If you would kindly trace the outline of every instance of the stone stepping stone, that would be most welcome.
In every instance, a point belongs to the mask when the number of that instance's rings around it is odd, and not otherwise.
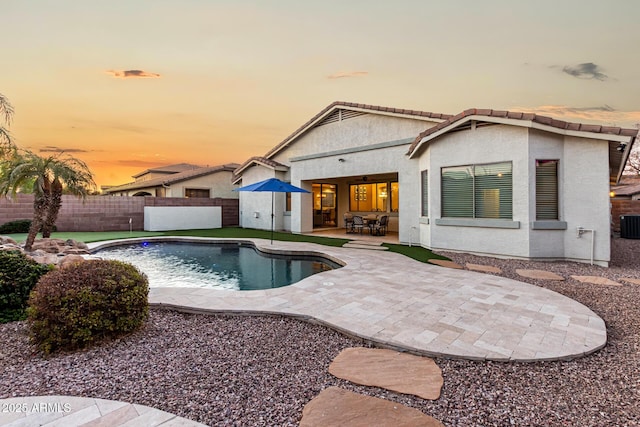
[[[563,277],[551,272],[542,270],[533,270],[517,269],[516,272],[519,276],[535,279],[561,281],[565,280]]]
[[[435,259],[429,259],[428,262],[437,265],[444,267],[456,269],[462,269],[464,268],[460,265],[452,261],[447,260]]]
[[[349,243],[345,243],[342,247],[346,248],[359,249],[373,250],[384,251],[388,250],[388,247],[382,246],[378,246],[363,244]]]
[[[379,387],[401,393],[415,395],[426,399],[435,400],[439,398],[441,389],[443,385],[443,377],[440,369],[432,359],[385,349],[355,348],[346,348],[338,355],[329,366],[329,373],[337,377],[362,385]]]
[[[626,282],[637,285],[640,285],[640,279],[630,278],[622,278],[619,280]]]
[[[492,273],[499,274],[503,272],[500,268],[492,266],[482,265],[478,264],[466,263],[466,268],[470,270],[488,273]]]
[[[382,242],[373,241],[367,240],[353,240],[347,243],[348,244],[356,244],[360,245],[377,246],[381,246],[382,244]]]
[[[614,286],[623,286],[619,283],[609,279],[597,276],[582,276],[572,275],[571,278],[581,282],[599,285]]]
[[[303,407],[303,415],[299,427],[324,427],[329,426],[352,427],[358,426],[395,427],[445,427],[440,421],[423,413],[416,409],[394,402],[374,397],[365,396],[335,387],[328,387]]]

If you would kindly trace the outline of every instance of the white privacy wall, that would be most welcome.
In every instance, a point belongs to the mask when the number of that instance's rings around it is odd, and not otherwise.
[[[144,208],[144,231],[159,231],[222,228],[222,208],[218,206],[194,207],[156,207],[148,206]]]

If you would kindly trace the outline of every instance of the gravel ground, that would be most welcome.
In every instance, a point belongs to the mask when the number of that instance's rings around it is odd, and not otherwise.
[[[514,273],[517,268],[545,269],[563,275],[595,275],[617,280],[622,277],[640,278],[640,240],[613,239],[612,244],[612,267],[608,269],[575,263],[539,263],[478,257],[464,254],[443,253],[460,264],[468,262],[499,266],[506,276],[548,288],[573,298],[588,306],[606,321],[609,339],[605,348],[588,357],[566,362],[508,363],[437,359],[445,380],[441,398],[433,402],[372,387],[357,386],[327,373],[329,363],[343,348],[367,344],[321,326],[283,317],[228,316],[199,315],[153,310],[146,328],[134,334],[82,352],[59,354],[46,359],[34,353],[28,343],[26,325],[22,322],[0,325],[0,397],[59,394],[112,399],[147,405],[213,426],[285,426],[298,424],[303,406],[323,389],[332,385],[406,404],[453,426],[640,426],[640,284],[617,287],[589,285],[570,279],[563,282],[548,282],[521,278]]]

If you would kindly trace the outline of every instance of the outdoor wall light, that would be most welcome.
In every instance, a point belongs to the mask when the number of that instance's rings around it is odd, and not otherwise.
[[[616,150],[619,152],[624,152],[625,148],[626,148],[626,144],[622,143],[621,143],[617,146]]]
[[[338,161],[342,163],[346,161],[345,160],[344,158],[339,158]]]

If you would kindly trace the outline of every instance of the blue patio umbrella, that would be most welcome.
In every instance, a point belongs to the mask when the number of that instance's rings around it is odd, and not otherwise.
[[[293,192],[302,193],[311,193],[304,189],[303,189],[282,181],[276,178],[269,178],[269,179],[235,189],[233,191],[260,192],[272,192],[271,221],[271,245],[273,242],[274,220],[274,193],[278,192],[281,193]]]

